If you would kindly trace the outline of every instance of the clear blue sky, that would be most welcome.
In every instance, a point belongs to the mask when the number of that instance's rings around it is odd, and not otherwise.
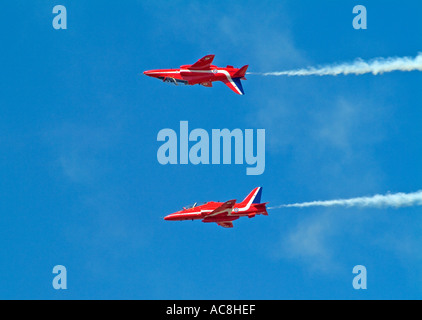
[[[234,229],[225,229],[209,223],[164,221],[162,217],[196,201],[241,199],[256,186],[264,186],[262,200],[274,204],[361,196],[390,192],[412,192],[422,188],[421,72],[374,75],[325,77],[262,77],[250,75],[244,83],[245,96],[238,96],[219,82],[212,88],[170,86],[140,74],[145,70],[190,64],[207,54],[215,54],[215,65],[250,66],[250,71],[275,71],[375,57],[414,56],[422,49],[422,4],[413,1],[117,1],[7,1],[0,12],[1,65],[0,126],[0,298],[73,299],[108,298],[173,299],[422,298],[422,211],[420,207],[393,209],[294,208],[270,211],[270,215],[236,221]],[[180,120],[188,120],[191,129],[266,128],[266,170],[262,176],[247,176],[242,165],[160,165],[156,159],[158,131],[164,128],[177,129]],[[51,285],[53,265],[65,265],[68,272],[68,290],[55,291]],[[368,271],[368,291],[352,289],[353,265],[364,264]],[[352,7],[364,3],[368,12],[368,30],[352,29]],[[58,4],[66,5],[68,30],[54,30],[52,8]]]

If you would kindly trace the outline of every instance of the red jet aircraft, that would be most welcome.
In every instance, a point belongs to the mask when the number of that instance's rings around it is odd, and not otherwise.
[[[228,65],[226,68],[221,68],[211,65],[215,55],[208,55],[191,65],[183,65],[178,69],[161,69],[145,71],[144,74],[148,76],[160,79],[164,82],[171,83],[177,85],[179,84],[190,85],[200,84],[206,87],[212,87],[212,82],[217,81],[221,81],[227,85],[232,90],[236,93],[242,95],[244,94],[243,88],[240,80],[246,80],[245,75],[248,65],[246,65],[239,69],[233,67]]]
[[[266,203],[260,203],[262,191],[262,187],[257,187],[240,203],[236,204],[236,200],[230,200],[226,202],[209,202],[199,205],[195,204],[184,208],[182,210],[164,217],[164,220],[182,221],[183,220],[196,220],[201,219],[204,223],[214,222],[223,227],[232,229],[233,225],[232,221],[236,220],[240,217],[245,216],[252,218],[259,214],[268,215],[266,208]]]

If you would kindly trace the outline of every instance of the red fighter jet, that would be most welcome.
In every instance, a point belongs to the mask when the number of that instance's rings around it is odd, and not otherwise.
[[[182,221],[183,220],[197,220],[201,219],[204,223],[214,222],[223,227],[232,229],[233,225],[232,221],[236,220],[240,217],[246,216],[252,218],[259,214],[268,215],[266,208],[266,203],[260,203],[262,191],[262,187],[257,187],[240,203],[236,204],[236,200],[230,200],[226,202],[208,202],[200,205],[196,204],[186,207],[182,210],[164,217],[164,220]]]
[[[160,79],[164,82],[171,83],[177,85],[181,84],[186,85],[192,85],[199,84],[206,87],[212,87],[212,82],[217,81],[221,81],[227,85],[232,90],[236,93],[242,95],[244,94],[243,88],[240,80],[246,80],[245,75],[248,65],[246,65],[239,69],[229,65],[225,68],[220,68],[213,65],[212,64],[215,55],[208,55],[191,65],[183,65],[178,69],[161,69],[145,71],[144,74],[148,76]]]

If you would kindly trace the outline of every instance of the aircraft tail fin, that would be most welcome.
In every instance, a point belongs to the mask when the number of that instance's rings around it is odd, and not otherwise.
[[[230,79],[223,80],[223,84],[224,83],[233,91],[237,94],[241,95],[245,95],[244,94],[243,86],[242,86],[240,78],[231,78],[233,79],[228,80]]]
[[[241,68],[231,77],[233,79],[228,79],[223,81],[231,90],[240,95],[244,95],[244,90],[242,85],[241,80],[246,80],[245,75],[248,65],[246,65]]]
[[[251,193],[247,194],[249,195],[238,205],[240,206],[244,205],[245,206],[252,204],[257,204],[261,203],[262,187],[258,187],[254,189],[253,189]]]

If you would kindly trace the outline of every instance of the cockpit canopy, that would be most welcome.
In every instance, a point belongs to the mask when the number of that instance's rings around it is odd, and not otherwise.
[[[169,77],[167,77],[163,78],[163,80],[164,82],[172,84],[177,85],[181,84],[186,85],[188,84],[188,81],[184,80],[177,79]]]
[[[188,210],[201,205],[205,204],[205,202],[200,202],[202,203],[194,202],[196,203],[186,206],[183,207],[184,210]]]

